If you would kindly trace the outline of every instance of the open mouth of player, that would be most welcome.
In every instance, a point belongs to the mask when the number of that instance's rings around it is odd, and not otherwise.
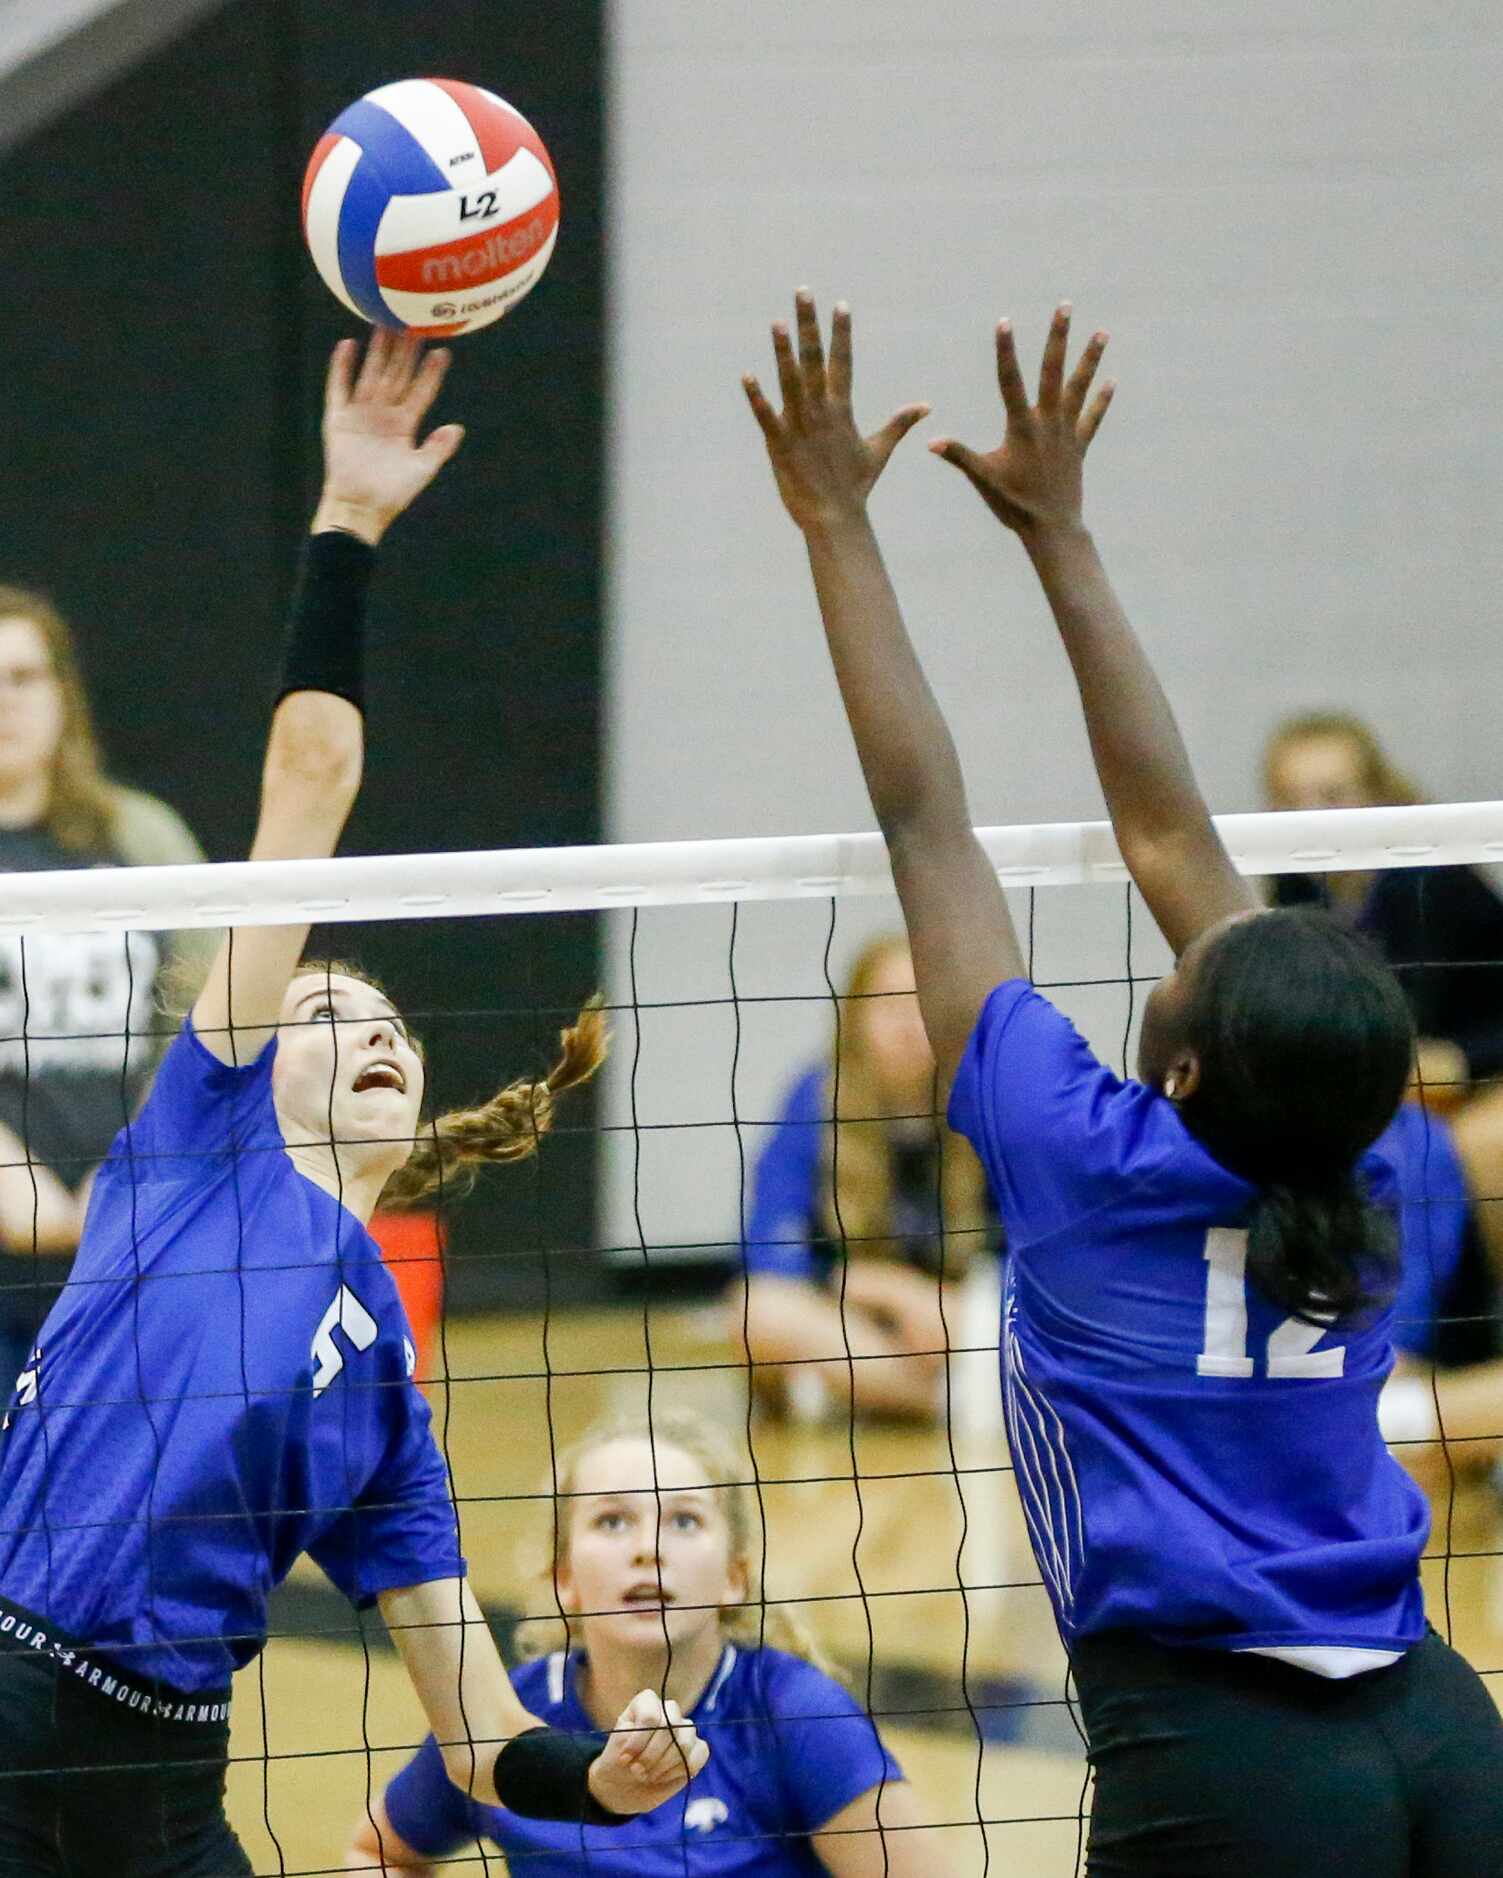
[[[622,1596],[622,1606],[626,1609],[647,1609],[660,1610],[674,1603],[674,1595],[654,1582],[644,1581],[630,1587]]]
[[[353,1087],[355,1094],[377,1089],[387,1089],[405,1093],[407,1085],[404,1074],[395,1063],[384,1059],[377,1059],[366,1066],[355,1080]]]

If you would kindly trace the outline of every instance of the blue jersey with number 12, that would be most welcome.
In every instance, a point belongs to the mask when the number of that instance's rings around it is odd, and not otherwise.
[[[1270,1651],[1333,1675],[1382,1662],[1418,1641],[1425,1625],[1417,1565],[1429,1530],[1426,1502],[1380,1440],[1375,1401],[1392,1362],[1389,1312],[1331,1330],[1288,1318],[1244,1278],[1251,1187],[1211,1158],[1162,1095],[1105,1068],[1064,1016],[1021,979],[998,985],[986,1002],[955,1079],[948,1119],[980,1153],[1004,1219],[1011,1256],[1002,1330],[1004,1397],[1016,1475],[1038,1562],[1066,1639],[1110,1628],[1130,1629],[1170,1644]],[[1393,1203],[1393,1169],[1371,1154],[1362,1169],[1375,1201]]]

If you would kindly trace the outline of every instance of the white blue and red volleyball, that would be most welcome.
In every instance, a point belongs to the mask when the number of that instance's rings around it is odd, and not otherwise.
[[[315,147],[304,178],[302,214],[305,239],[321,277],[348,309],[370,323],[423,336],[447,337],[477,329],[507,314],[539,280],[554,250],[559,218],[558,182],[547,150],[528,120],[497,96],[475,85],[444,79],[410,79],[379,87],[344,110]]]

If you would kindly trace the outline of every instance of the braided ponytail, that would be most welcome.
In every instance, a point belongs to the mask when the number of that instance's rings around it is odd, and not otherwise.
[[[543,1080],[516,1079],[476,1108],[456,1110],[437,1118],[425,1134],[419,1136],[409,1159],[387,1182],[379,1202],[383,1208],[411,1206],[440,1191],[448,1198],[467,1193],[481,1164],[520,1161],[535,1153],[541,1138],[553,1124],[555,1098],[590,1079],[605,1059],[609,1035],[599,994],[584,1006],[574,1024],[560,1031],[561,1056]]]

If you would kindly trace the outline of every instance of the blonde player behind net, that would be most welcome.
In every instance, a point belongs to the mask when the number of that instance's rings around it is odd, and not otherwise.
[[[614,1832],[526,1819],[468,1802],[449,1779],[432,1738],[357,1826],[346,1868],[373,1871],[383,1850],[388,1871],[429,1878],[450,1854],[473,1861],[477,1839],[499,1844],[518,1878],[924,1878],[944,1870],[938,1836],[920,1827],[916,1798],[869,1715],[817,1661],[810,1641],[783,1606],[765,1606],[757,1563],[760,1522],[743,1463],[713,1424],[690,1412],[603,1421],[562,1454],[545,1489],[555,1494],[551,1554],[543,1574],[541,1608],[564,1614],[571,1647],[515,1670],[516,1693],[531,1713],[583,1740],[599,1739],[625,1692],[649,1685],[687,1714],[712,1752],[707,1768],[682,1792]]]

